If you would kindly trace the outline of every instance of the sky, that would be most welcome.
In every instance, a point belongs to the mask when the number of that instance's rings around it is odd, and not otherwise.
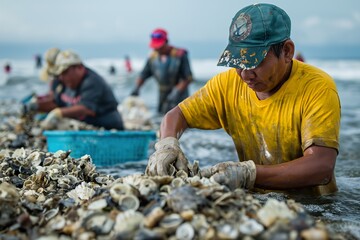
[[[122,56],[128,54],[135,56],[143,56],[149,53],[148,45],[150,32],[158,26],[168,30],[170,43],[177,46],[186,48],[193,57],[218,57],[227,44],[228,38],[228,31],[231,20],[238,10],[246,6],[258,2],[239,0],[146,0],[60,0],[0,0],[0,58],[9,57],[18,57],[37,52],[44,52],[49,47],[71,48],[86,57],[109,57]],[[292,37],[298,50],[313,57],[330,56],[360,58],[360,0],[352,0],[333,1],[325,0],[303,0],[299,1],[283,0],[265,1],[277,5],[285,10],[292,20]]]

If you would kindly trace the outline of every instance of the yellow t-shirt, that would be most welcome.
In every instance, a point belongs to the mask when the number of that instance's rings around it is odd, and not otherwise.
[[[209,82],[190,97],[183,101],[179,106],[190,128],[209,129],[216,129],[223,128],[233,139],[240,161],[253,160],[256,164],[269,165],[290,161],[303,156],[303,151],[311,145],[330,147],[339,150],[340,102],[335,83],[331,77],[321,70],[313,66],[294,60],[292,70],[289,78],[276,93],[264,100],[259,100],[255,92],[246,85],[233,68],[212,78]]]

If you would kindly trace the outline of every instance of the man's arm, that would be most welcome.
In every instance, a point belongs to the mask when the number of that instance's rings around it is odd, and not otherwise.
[[[327,184],[332,178],[337,155],[337,151],[332,148],[316,146],[311,146],[304,151],[304,156],[289,162],[273,165],[256,165],[256,176],[255,187],[266,189],[290,189]]]
[[[94,116],[96,115],[95,112],[86,107],[87,106],[82,105],[78,104],[80,105],[68,106],[70,107],[64,107],[60,108],[61,112],[63,117],[74,118],[76,118],[86,116]]]
[[[184,131],[188,128],[188,125],[179,107],[177,106],[176,106],[165,115],[161,123],[160,130],[160,138],[163,139],[167,137],[173,137],[179,139]]]

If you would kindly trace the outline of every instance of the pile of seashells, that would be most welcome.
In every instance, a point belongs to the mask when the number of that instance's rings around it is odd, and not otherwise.
[[[59,151],[54,153],[19,148],[15,150],[4,149],[0,151],[0,239],[41,239],[149,239],[295,239],[342,239],[331,234],[324,224],[308,215],[301,205],[292,200],[280,201],[270,198],[264,203],[242,189],[231,191],[225,186],[216,183],[207,178],[201,178],[197,175],[189,176],[183,171],[176,172],[174,176],[152,177],[141,174],[135,174],[115,179],[111,176],[98,173],[90,156],[86,155],[78,159],[70,157],[70,152]]]

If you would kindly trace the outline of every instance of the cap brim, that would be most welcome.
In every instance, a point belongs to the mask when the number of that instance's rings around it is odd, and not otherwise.
[[[161,47],[166,43],[166,39],[152,39],[149,45],[150,47],[151,48],[156,49]]]
[[[61,66],[56,66],[58,67],[54,68],[53,74],[54,72],[54,75],[58,76],[59,75],[71,66],[72,65],[59,65]]]
[[[257,67],[263,60],[266,56],[269,50],[270,46],[264,47],[243,47],[245,48],[231,46],[230,44],[229,44],[224,51],[219,59],[217,66],[223,66],[236,68],[243,69],[252,69]]]
[[[48,73],[48,68],[47,67],[43,68],[40,72],[40,75],[39,76],[41,80],[46,82],[50,80],[50,75]]]

